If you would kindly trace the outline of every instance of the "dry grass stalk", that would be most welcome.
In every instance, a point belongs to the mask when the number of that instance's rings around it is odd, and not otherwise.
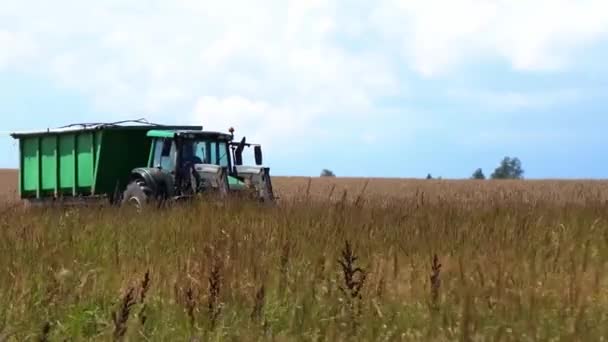
[[[142,306],[138,314],[140,321],[141,324],[144,325],[147,319],[146,309],[147,307],[145,301],[148,290],[149,292],[150,286],[150,271],[148,270],[145,274],[143,279],[141,283],[140,284],[140,296],[139,301]]]
[[[351,320],[352,332],[356,331],[358,324],[358,318],[361,314],[362,289],[365,283],[367,273],[361,268],[356,266],[355,264],[358,258],[352,249],[350,242],[346,239],[345,246],[341,253],[342,257],[338,262],[340,264],[343,276],[343,285],[339,285],[339,290],[345,295],[346,305]]]
[[[119,341],[123,339],[126,334],[127,330],[127,325],[129,317],[132,307],[136,304],[135,295],[135,289],[132,287],[130,287],[126,294],[123,296],[119,310],[114,312],[113,317],[114,328],[114,332],[113,336],[115,341]]]
[[[341,266],[344,279],[344,286],[340,286],[341,291],[349,298],[361,298],[361,290],[365,282],[366,274],[364,270],[359,267],[356,267],[355,264],[358,259],[353,250],[349,241],[345,241],[345,246],[341,253],[342,257],[338,262]],[[355,276],[360,273],[359,277]]]
[[[189,286],[186,290],[184,295],[185,299],[185,302],[186,312],[189,318],[191,328],[195,326],[195,310],[197,305],[193,289]]]
[[[217,323],[217,321],[221,312],[220,294],[221,286],[221,270],[219,258],[220,257],[216,256],[213,263],[211,268],[211,272],[208,279],[209,286],[208,291],[208,311],[209,319],[211,323],[211,328],[214,329]]]
[[[433,308],[437,308],[439,303],[439,292],[441,284],[440,273],[442,265],[439,261],[437,254],[434,254],[431,266],[432,274],[431,272],[430,280],[431,300]]]
[[[336,186],[337,185],[333,184],[330,190],[328,195],[327,196],[328,201],[331,201],[335,190]]]
[[[384,296],[386,289],[386,280],[384,275],[382,275],[379,280],[378,283],[376,290],[376,297],[380,300],[381,300],[385,297]]]
[[[365,192],[367,189],[369,182],[369,180],[367,180],[364,185],[359,194],[356,198],[354,202],[354,206],[359,208],[362,203],[364,196]]]
[[[310,191],[312,182],[312,178],[309,178],[308,181],[305,193],[306,195],[306,200],[308,201],[310,198]]]
[[[467,289],[465,296],[463,306],[462,316],[461,329],[461,341],[466,342],[471,341],[472,337],[471,338],[472,331],[471,327],[472,321],[472,300],[471,295]]]
[[[41,333],[38,339],[39,342],[47,342],[49,341],[49,337],[51,330],[51,326],[50,322],[46,321],[43,325]]]
[[[139,301],[142,305],[145,301],[146,295],[150,288],[150,272],[149,270],[144,274],[144,278],[140,284],[140,296]]]
[[[282,248],[280,258],[279,273],[280,271],[279,278],[279,291],[280,295],[283,295],[287,287],[288,269],[289,262],[291,250],[291,246],[289,242],[285,242]]]
[[[266,290],[264,284],[262,284],[256,293],[255,297],[253,310],[251,315],[251,319],[254,321],[258,321],[262,316],[265,302],[265,294]]]

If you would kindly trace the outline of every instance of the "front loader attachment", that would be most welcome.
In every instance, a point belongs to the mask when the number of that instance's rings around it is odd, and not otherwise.
[[[227,196],[229,191],[228,174],[228,168],[212,164],[195,164],[195,170],[199,177],[198,184],[198,188],[196,192],[200,193],[209,192],[209,190],[216,191],[223,198]]]
[[[244,166],[238,165],[236,168],[237,176],[243,179],[246,185],[251,188],[255,189],[258,199],[264,202],[274,202],[275,200],[271,179],[269,172],[269,168],[256,166]]]

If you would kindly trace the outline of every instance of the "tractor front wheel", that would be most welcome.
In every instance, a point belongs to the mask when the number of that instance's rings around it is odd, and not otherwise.
[[[140,211],[147,205],[151,195],[151,189],[146,185],[144,180],[138,179],[133,181],[128,185],[123,194],[123,198],[122,202],[123,206],[130,206],[134,207],[138,211]]]

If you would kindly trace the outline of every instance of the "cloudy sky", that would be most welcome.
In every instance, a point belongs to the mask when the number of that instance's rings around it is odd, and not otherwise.
[[[265,144],[265,160],[275,175],[317,175],[322,168],[330,168],[340,176],[425,177],[427,173],[448,178],[468,177],[478,166],[489,174],[503,156],[519,156],[529,178],[608,177],[608,110],[608,2],[604,0],[482,0],[387,0],[365,1],[318,0],[220,1],[192,0],[18,1],[0,0],[0,167],[16,167],[18,148],[6,132],[61,126],[69,123],[144,118],[155,122],[203,124],[207,129],[224,130],[233,125],[244,136]]]

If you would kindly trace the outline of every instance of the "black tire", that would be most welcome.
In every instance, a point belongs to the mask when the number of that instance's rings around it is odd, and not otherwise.
[[[122,205],[125,206],[133,206],[136,210],[140,211],[144,209],[148,204],[152,196],[152,192],[150,188],[146,185],[145,181],[141,179],[137,179],[129,183],[123,194]]]

